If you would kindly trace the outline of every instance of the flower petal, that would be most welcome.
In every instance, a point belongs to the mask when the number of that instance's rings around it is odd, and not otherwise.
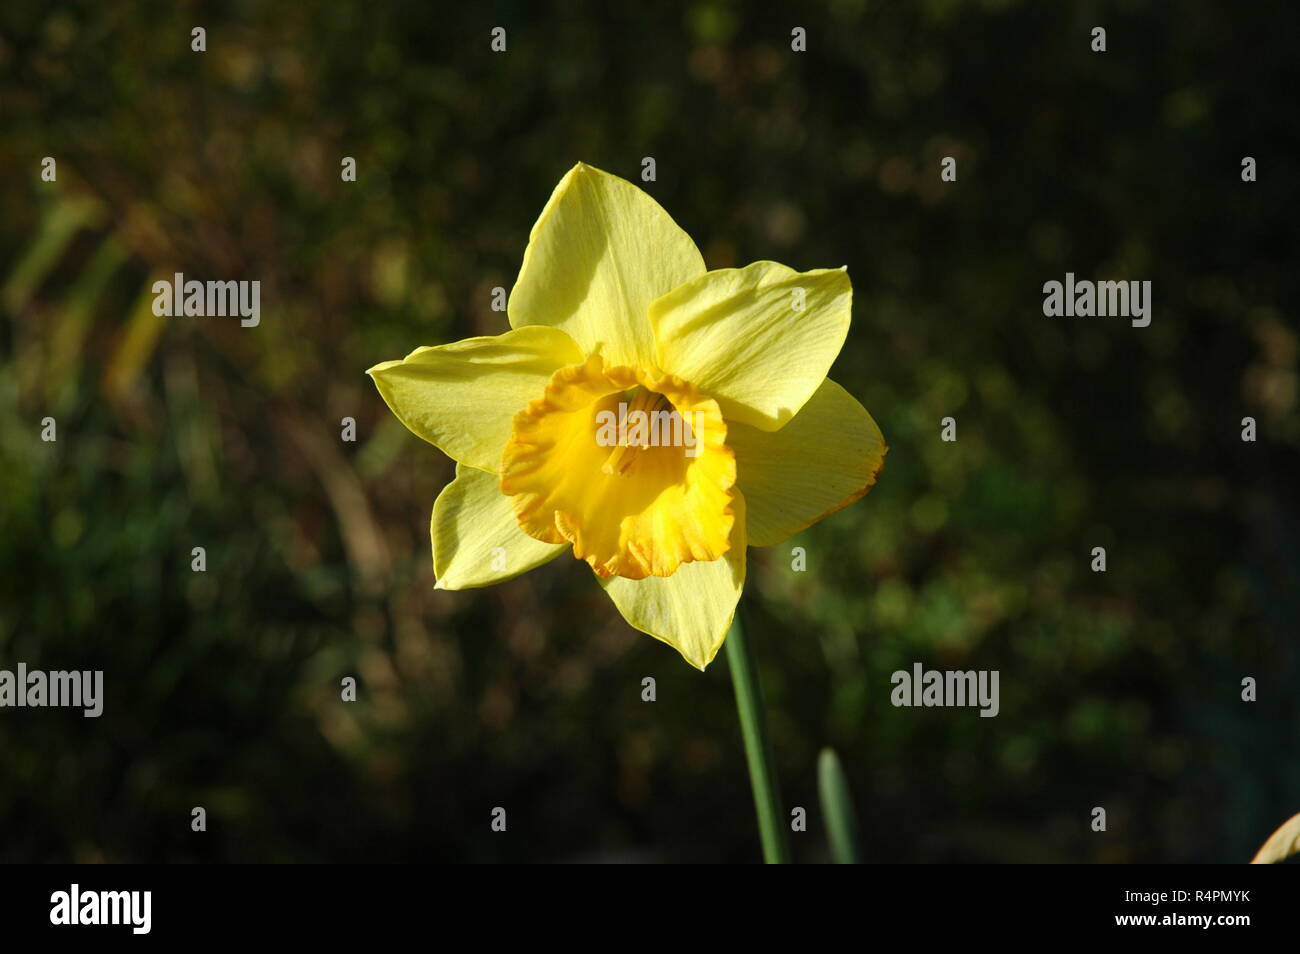
[[[668,372],[683,378],[719,402],[726,417],[769,431],[779,429],[799,411],[824,380],[848,333],[852,292],[846,269],[822,269],[801,273],[774,262],[756,262],[741,269],[714,270],[666,294],[651,305],[649,315],[657,343],[659,365]]]
[[[562,178],[533,228],[518,278],[507,305],[512,327],[542,324],[564,329],[588,355],[597,351],[611,364],[649,367],[654,357],[654,340],[646,314],[651,301],[705,272],[703,260],[693,241],[648,194],[625,180],[580,163]]]
[[[749,545],[772,546],[862,497],[872,487],[882,467],[887,447],[878,426],[863,406],[839,385],[827,378],[799,413],[782,429],[773,433],[733,421],[727,439],[737,458],[737,482],[748,502],[747,528]]]
[[[684,563],[670,576],[635,580],[619,577],[600,579],[601,584],[627,622],[633,627],[674,647],[693,666],[702,670],[713,660],[729,629],[744,583],[746,568],[745,502],[741,494],[735,492],[731,505],[736,517],[731,533],[730,547],[722,558],[711,562]]]
[[[433,444],[459,462],[481,470],[497,473],[514,415],[542,393],[555,370],[584,360],[578,346],[563,332],[553,328],[539,327],[513,330],[497,336],[475,337],[440,346],[419,348],[402,360],[381,363],[368,370],[391,410],[414,434]]]
[[[509,499],[500,493],[496,475],[457,463],[455,479],[445,487],[436,500],[431,521],[433,560],[437,589],[458,590],[484,586],[504,581],[547,562],[568,549],[568,543],[560,545],[544,543],[527,535],[519,528]]]

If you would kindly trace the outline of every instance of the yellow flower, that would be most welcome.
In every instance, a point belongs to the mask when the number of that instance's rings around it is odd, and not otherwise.
[[[707,272],[696,245],[652,198],[627,181],[580,163],[561,180],[535,225],[507,308],[511,331],[413,351],[369,370],[384,400],[408,429],[457,460],[456,477],[437,498],[430,525],[437,587],[463,589],[501,582],[570,550],[589,566],[629,624],[669,644],[700,670],[713,660],[728,631],[745,578],[746,546],[772,546],[863,496],[875,482],[887,450],[878,427],[859,402],[826,376],[848,333],[852,288],[844,268],[796,272],[772,261]]]

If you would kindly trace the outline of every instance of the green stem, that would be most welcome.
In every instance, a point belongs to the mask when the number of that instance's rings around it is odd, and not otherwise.
[[[741,623],[739,607],[725,643],[742,731],[765,861],[770,864],[789,863],[789,850],[786,838],[785,818],[774,768],[761,691],[754,661]]]

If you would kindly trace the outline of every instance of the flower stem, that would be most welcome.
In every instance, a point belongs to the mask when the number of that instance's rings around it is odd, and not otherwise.
[[[786,839],[785,818],[774,768],[761,691],[752,653],[744,632],[738,609],[725,643],[742,731],[765,861],[770,864],[789,863],[789,849]]]

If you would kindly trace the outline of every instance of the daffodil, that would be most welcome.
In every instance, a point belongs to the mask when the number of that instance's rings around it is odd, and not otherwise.
[[[378,364],[368,371],[391,410],[410,430],[457,461],[455,478],[436,499],[430,525],[437,587],[458,590],[501,582],[569,552],[587,564],[625,619],[635,628],[669,644],[700,670],[712,661],[727,634],[745,579],[747,546],[773,546],[864,495],[876,481],[887,447],[872,417],[853,396],[826,376],[850,328],[851,284],[845,268],[798,272],[772,261],[709,271],[691,239],[649,195],[622,179],[580,163],[562,178],[533,228],[507,308],[512,331],[414,350],[405,359]],[[657,423],[679,440],[653,440],[645,427],[611,427],[617,419]]]

